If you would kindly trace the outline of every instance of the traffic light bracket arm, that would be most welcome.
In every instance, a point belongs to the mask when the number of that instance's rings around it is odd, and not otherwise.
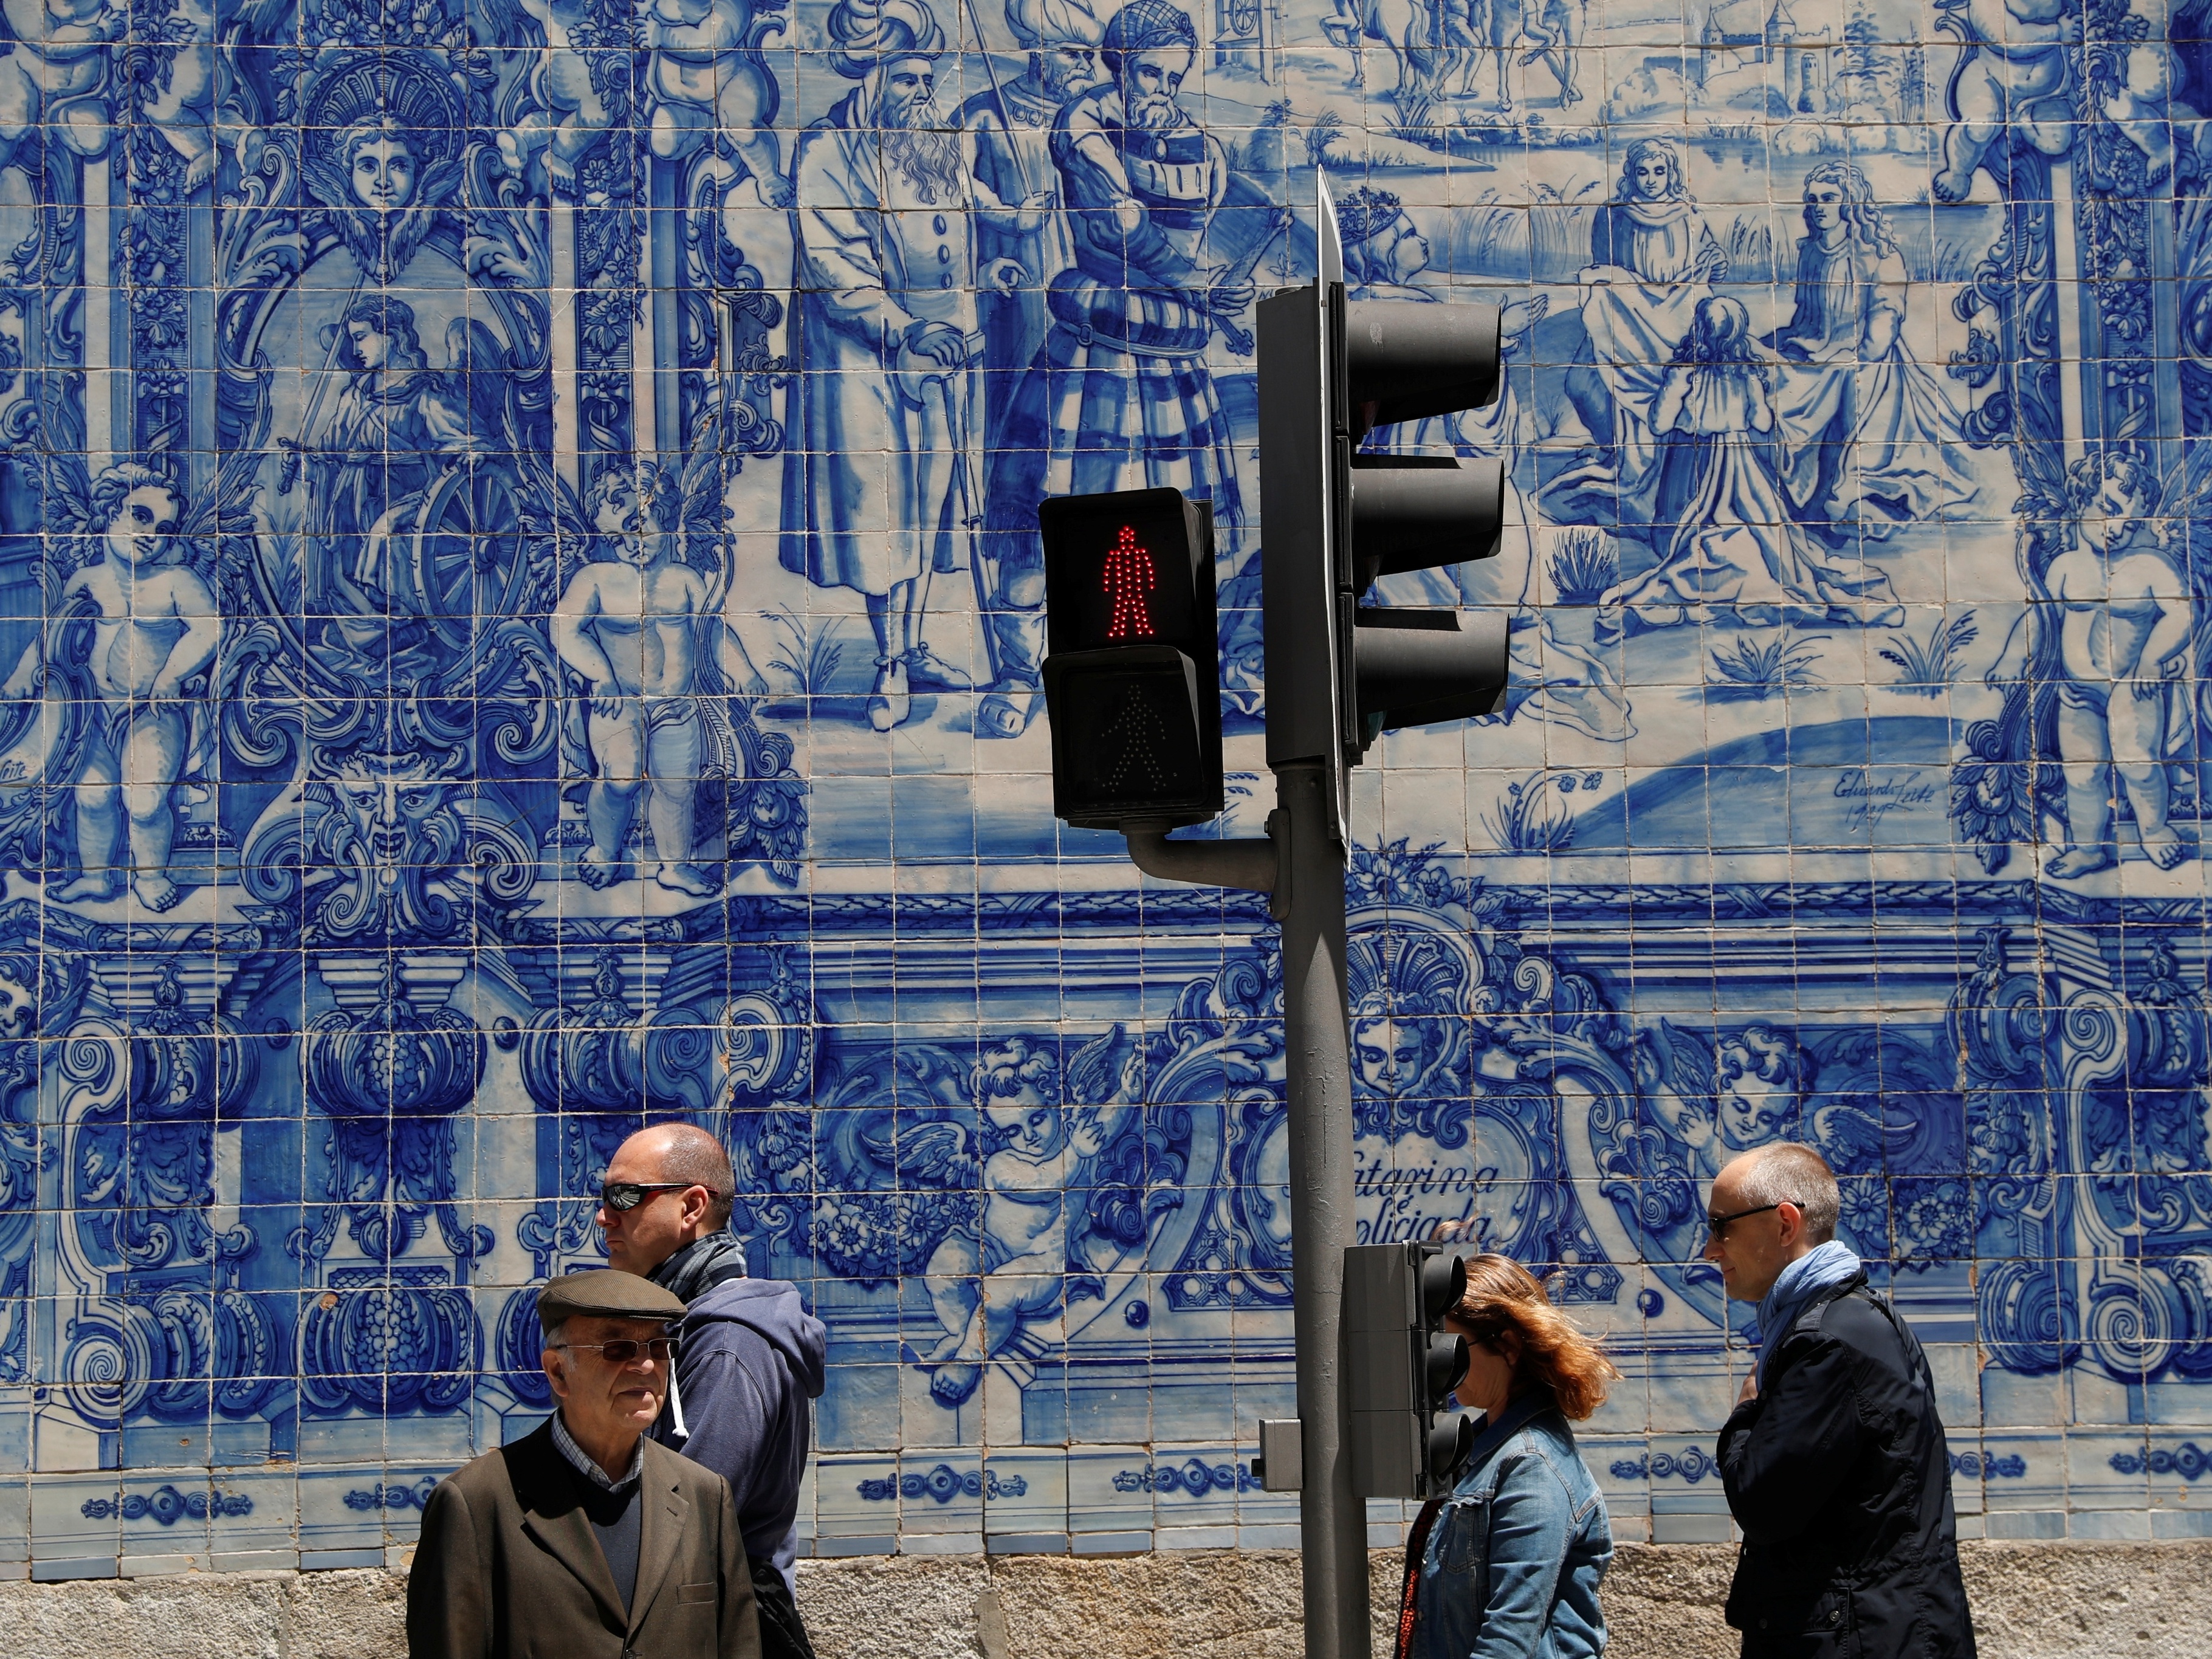
[[[1141,872],[1164,880],[1270,894],[1270,914],[1279,921],[1288,912],[1290,896],[1290,825],[1287,815],[1279,809],[1268,815],[1267,839],[1170,841],[1166,830],[1129,823],[1122,825],[1130,858]]]

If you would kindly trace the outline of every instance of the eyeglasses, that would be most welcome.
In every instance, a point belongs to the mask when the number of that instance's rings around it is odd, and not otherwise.
[[[664,1364],[672,1359],[678,1339],[663,1336],[642,1340],[625,1339],[599,1343],[562,1343],[552,1346],[564,1350],[599,1352],[611,1364],[627,1364],[635,1360],[642,1350],[653,1359]]]
[[[1711,1235],[1717,1241],[1723,1238],[1729,1227],[1736,1221],[1758,1214],[1778,1210],[1785,1203],[1802,1209],[1794,1200],[1780,1200],[1776,1202],[1749,1208],[1725,1215],[1708,1215],[1708,1224]]]
[[[657,1182],[653,1183],[612,1182],[605,1184],[600,1192],[600,1203],[609,1211],[619,1213],[629,1212],[638,1206],[648,1194],[659,1192],[687,1190],[703,1183],[694,1182]],[[709,1188],[710,1194],[719,1199],[728,1195],[713,1193]]]

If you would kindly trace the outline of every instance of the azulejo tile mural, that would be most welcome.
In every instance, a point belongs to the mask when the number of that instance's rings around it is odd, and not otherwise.
[[[1338,198],[1357,295],[1504,307],[1510,384],[1493,408],[1374,440],[1510,464],[1501,554],[1385,598],[1509,611],[1516,681],[1498,719],[1392,736],[1357,786],[1351,964],[1364,1233],[1397,1239],[1449,1218],[1551,1272],[1629,1376],[1585,1443],[1626,1535],[1725,1537],[1710,1443],[1741,1370],[1743,1322],[1699,1267],[1699,1185],[1732,1151],[1784,1134],[1817,1142],[1844,1176],[1847,1227],[1936,1356],[1966,1528],[1999,1536],[2200,1533],[2212,1386],[2212,1018],[2203,848],[2212,635],[2212,202],[2197,112],[2212,105],[2203,0],[0,0],[0,1565],[47,1576],[386,1560],[439,1476],[541,1416],[532,1287],[599,1255],[588,1195],[626,1131],[673,1114],[726,1139],[754,1271],[799,1280],[834,1344],[803,1530],[819,1553],[1286,1544],[1296,1511],[1249,1477],[1254,1420],[1292,1410],[1283,1058],[1273,932],[1256,899],[1139,884],[1115,839],[1055,825],[1039,694],[1041,495],[1167,483],[1213,501],[1236,834],[1265,816],[1253,297],[1310,275],[1316,178]]]

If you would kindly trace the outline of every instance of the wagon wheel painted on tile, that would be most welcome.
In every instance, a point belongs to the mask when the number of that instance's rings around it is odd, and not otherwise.
[[[425,603],[424,622],[447,650],[464,658],[472,651],[481,635],[480,619],[512,616],[526,578],[517,495],[503,469],[465,460],[442,473],[426,494],[408,539],[408,562],[416,592]]]

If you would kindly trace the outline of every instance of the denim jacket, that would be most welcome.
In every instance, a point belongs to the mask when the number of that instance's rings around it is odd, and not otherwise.
[[[1412,1652],[1415,1659],[1578,1659],[1602,1652],[1607,1637],[1597,1589],[1613,1553],[1607,1512],[1595,1482],[1579,1455],[1567,1420],[1540,1391],[1513,1404],[1479,1436],[1466,1469],[1431,1526],[1424,1555]]]

